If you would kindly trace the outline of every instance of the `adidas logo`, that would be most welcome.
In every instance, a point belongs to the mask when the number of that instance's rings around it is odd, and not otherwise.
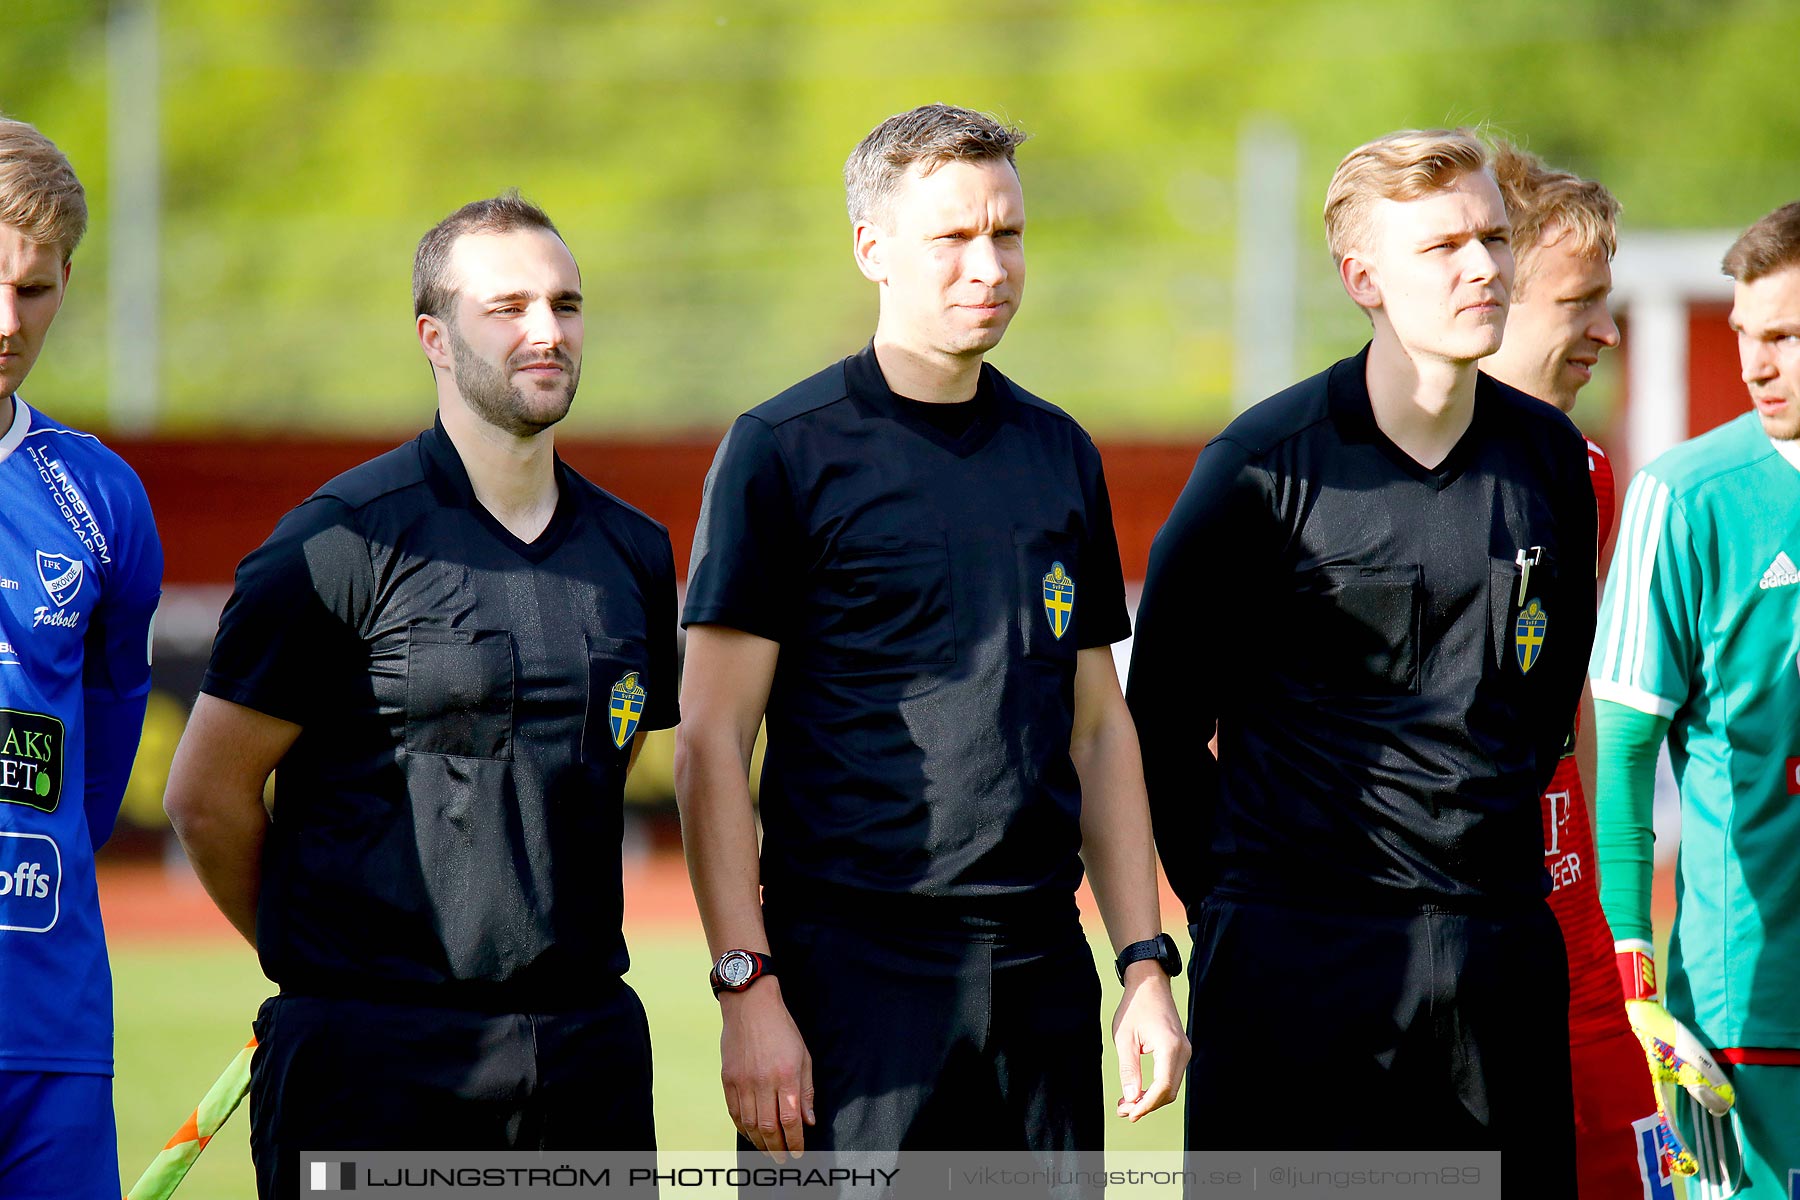
[[[1759,587],[1763,590],[1768,590],[1796,584],[1800,584],[1800,570],[1786,552],[1781,552],[1762,576]]]

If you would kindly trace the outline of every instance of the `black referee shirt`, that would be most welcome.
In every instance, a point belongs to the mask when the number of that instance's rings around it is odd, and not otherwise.
[[[1192,912],[1214,881],[1227,894],[1403,908],[1512,906],[1546,894],[1538,800],[1570,732],[1594,631],[1595,511],[1584,440],[1562,412],[1480,374],[1471,428],[1436,470],[1421,467],[1378,430],[1367,393],[1365,352],[1252,408],[1207,446],[1152,551],[1127,691],[1140,734],[1159,846],[1169,878]],[[1213,720],[1219,720],[1218,762],[1204,748]]]
[[[871,346],[740,417],[723,442],[710,472],[695,546],[683,621],[730,626],[781,643],[767,714],[768,741],[760,797],[764,828],[762,875],[767,905],[816,918],[867,912],[941,929],[1066,917],[1081,876],[1078,781],[1069,756],[1077,648],[1108,645],[1129,635],[1120,564],[1098,452],[1074,420],[983,366],[977,397],[952,412],[928,414],[888,389]]]
[[[675,594],[671,546],[664,527],[557,463],[559,505],[536,541],[521,543],[478,503],[455,447],[439,424],[416,439],[335,479],[284,518],[268,541],[241,563],[201,690],[304,727],[277,771],[274,819],[266,842],[257,929],[263,968],[285,991],[405,996],[507,1010],[581,1007],[626,970],[620,867],[622,795],[632,734],[676,723]]]

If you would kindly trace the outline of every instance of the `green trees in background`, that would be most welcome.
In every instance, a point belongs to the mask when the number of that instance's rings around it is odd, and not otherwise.
[[[1014,374],[1104,432],[1195,434],[1225,419],[1231,387],[1231,307],[1238,131],[1254,117],[1285,122],[1302,146],[1303,366],[1321,365],[1362,338],[1362,321],[1340,296],[1318,232],[1317,200],[1340,154],[1366,138],[1399,126],[1489,121],[1557,162],[1604,179],[1624,199],[1627,228],[1736,227],[1800,193],[1792,149],[1800,140],[1781,47],[1800,44],[1800,10],[1782,0],[1519,0],[1476,7],[1439,0],[1062,0],[924,0],[884,7],[843,0],[510,0],[160,0],[163,191],[162,429],[413,430],[430,406],[426,372],[410,334],[409,259],[418,234],[456,204],[515,184],[550,209],[583,264],[589,304],[588,363],[573,422],[582,431],[707,430],[868,336],[876,301],[850,263],[838,170],[851,145],[884,115],[940,98],[1002,113],[1034,133],[1021,155],[1031,223],[1029,303],[999,357]],[[106,5],[102,0],[9,0],[0,52],[0,109],[38,123],[67,149],[89,186],[96,219],[57,338],[29,391],[72,421],[105,425]]]

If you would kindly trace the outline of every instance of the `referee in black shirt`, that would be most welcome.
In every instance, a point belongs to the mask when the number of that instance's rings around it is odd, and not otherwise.
[[[1136,741],[1108,647],[1129,634],[1119,558],[1098,453],[1072,419],[983,364],[1018,308],[1024,280],[1024,207],[1013,152],[1022,135],[974,112],[935,104],[888,119],[859,144],[845,168],[857,264],[880,288],[880,319],[872,344],[741,417],[722,443],[707,483],[684,615],[689,631],[676,769],[689,865],[716,965],[726,1105],[747,1142],[779,1159],[807,1148],[884,1152],[904,1149],[1099,1150],[1103,1126],[1098,983],[1073,898],[1086,861],[1127,989],[1115,1023],[1123,1093],[1117,1112],[1135,1119],[1174,1097],[1187,1053],[1167,978],[1179,965],[1159,926],[1152,844]],[[746,779],[752,744],[766,715],[762,861]],[[1155,1079],[1140,1083],[1138,1052],[1155,1054]]]
[[[1565,952],[1546,897],[1537,802],[1570,733],[1594,629],[1595,511],[1583,438],[1559,411],[1478,373],[1477,361],[1500,347],[1513,272],[1507,215],[1481,143],[1461,131],[1392,134],[1351,152],[1332,179],[1324,215],[1345,288],[1374,324],[1365,351],[1255,406],[1207,446],[1152,552],[1129,683],[1164,865],[1195,926],[1187,1148],[1505,1149],[1509,1179],[1548,1196],[1573,1194]],[[1217,721],[1217,760],[1203,748]]]
[[[647,1149],[653,1146],[649,1036],[642,1005],[625,983],[620,856],[623,784],[644,732],[676,722],[675,596],[671,546],[664,528],[567,469],[554,455],[552,428],[567,412],[579,378],[583,327],[578,267],[546,215],[513,193],[460,208],[421,240],[413,272],[417,331],[438,383],[438,422],[418,438],[335,479],[290,513],[240,568],[196,706],[171,770],[167,807],[204,884],[281,989],[259,1012],[251,1091],[252,1147],[263,1197],[296,1195],[302,1149]],[[260,799],[271,770],[277,783],[271,822]]]

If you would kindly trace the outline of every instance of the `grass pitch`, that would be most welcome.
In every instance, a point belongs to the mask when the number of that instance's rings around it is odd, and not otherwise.
[[[221,940],[117,945],[112,950],[117,1028],[115,1097],[122,1182],[128,1189],[250,1035],[250,1024],[261,1001],[273,991],[246,944]],[[666,1150],[714,1150],[730,1146],[733,1135],[719,1086],[717,1004],[703,982],[709,959],[699,931],[672,930],[666,925],[626,930],[634,964],[627,979],[642,997],[650,1018],[654,1050],[654,1104],[659,1143]],[[256,1193],[248,1146],[248,1109],[245,1103],[209,1145],[177,1194],[177,1200],[247,1200]],[[1117,1150],[1178,1152],[1181,1142],[1180,1100],[1133,1126],[1110,1116],[1118,1089],[1115,1063],[1108,1052],[1105,1069],[1108,1147]],[[1105,988],[1101,1028],[1107,1029],[1118,998],[1109,949],[1101,941],[1095,956]],[[1176,999],[1185,1014],[1185,978],[1176,981]]]
[[[251,1035],[250,1024],[261,1001],[271,990],[247,944],[222,941],[119,944],[112,948],[116,1032],[114,1100],[122,1187],[128,1188],[192,1112],[205,1092]],[[248,1147],[247,1106],[242,1106],[204,1152],[177,1194],[183,1200],[247,1200],[256,1194]]]

